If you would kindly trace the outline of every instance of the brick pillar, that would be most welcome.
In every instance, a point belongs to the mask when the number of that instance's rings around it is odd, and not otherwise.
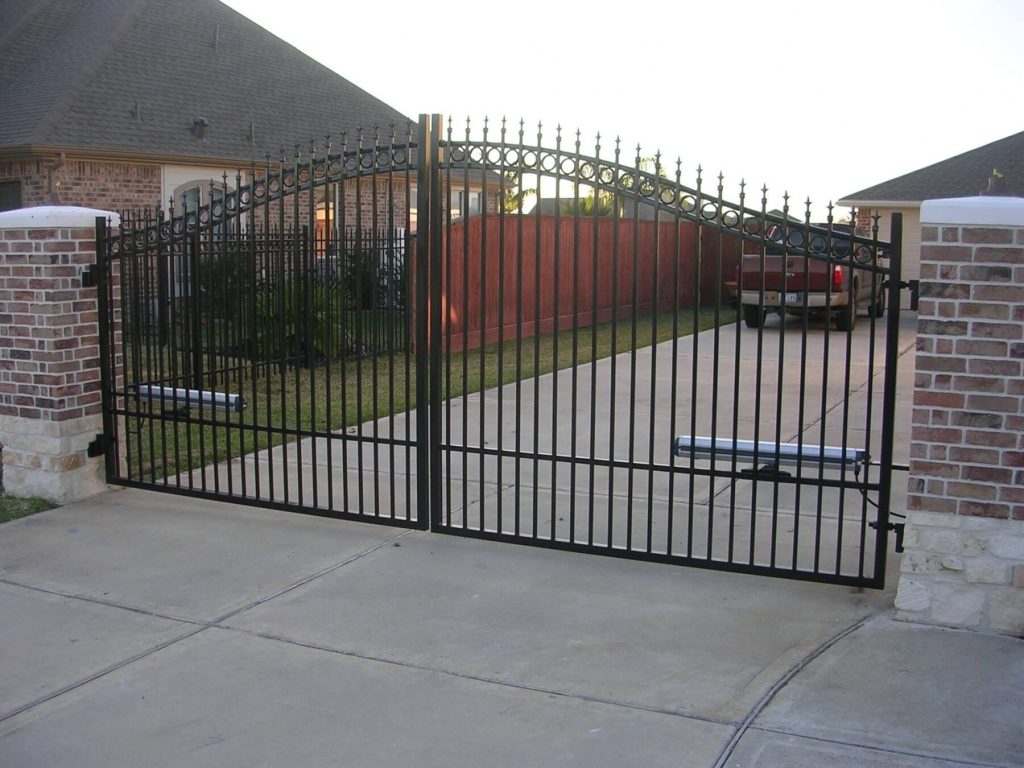
[[[1019,634],[1024,630],[1024,199],[980,197],[925,202],[922,207],[921,292],[918,332],[906,542],[896,600],[897,616],[909,620]]]
[[[117,215],[93,209],[47,206],[0,213],[0,436],[4,491],[13,496],[37,496],[62,504],[105,490],[103,459],[87,457],[87,445],[102,431],[97,290],[81,287],[83,271],[95,263],[95,218],[100,215],[118,223]]]

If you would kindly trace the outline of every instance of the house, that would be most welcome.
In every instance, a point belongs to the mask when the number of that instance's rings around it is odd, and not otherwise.
[[[858,225],[869,226],[873,215],[880,214],[879,226],[881,239],[889,239],[890,213],[903,213],[903,231],[902,270],[904,279],[917,279],[920,274],[920,206],[924,200],[975,196],[989,190],[990,178],[999,188],[993,191],[999,194],[1024,197],[1024,131],[843,197],[836,204],[858,208]]]
[[[403,143],[417,127],[404,115],[217,0],[93,0],[10,0],[0,4],[0,105],[0,211],[54,203],[118,210],[204,204],[227,188],[250,181],[252,162],[258,176],[282,157],[309,156],[311,139],[323,154],[329,135],[336,153],[345,133],[352,148],[362,127],[364,146],[379,132],[381,140]],[[404,225],[406,210],[395,210],[396,225]],[[354,192],[350,188],[346,205],[354,209]],[[403,189],[394,199],[408,200]],[[320,199],[320,210],[331,204]]]

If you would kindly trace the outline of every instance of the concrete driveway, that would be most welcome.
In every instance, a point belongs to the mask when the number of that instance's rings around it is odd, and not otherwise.
[[[435,535],[125,489],[0,526],[0,767],[168,766],[616,766],[1024,766],[1024,641],[899,623],[891,619],[892,588],[880,592],[665,566]],[[912,379],[912,366],[903,360],[904,385]]]

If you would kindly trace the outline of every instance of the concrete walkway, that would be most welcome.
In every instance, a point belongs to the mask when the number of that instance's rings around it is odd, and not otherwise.
[[[229,766],[873,766],[1024,765],[1024,644],[1021,640],[895,623],[889,616],[891,594],[631,562],[411,532],[127,490],[5,524],[0,534],[0,765],[14,767]]]
[[[890,618],[895,561],[886,592],[777,580],[498,544],[125,489],[0,526],[0,767],[154,766],[413,766],[421,767],[632,766],[1024,766],[1024,641],[899,623]]]

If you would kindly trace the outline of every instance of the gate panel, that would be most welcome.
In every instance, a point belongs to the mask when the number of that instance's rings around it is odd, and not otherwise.
[[[699,168],[694,186],[684,186],[679,162],[670,172],[657,157],[625,159],[617,141],[609,157],[583,153],[579,135],[570,147],[517,133],[456,137],[436,116],[422,116],[417,135],[367,138],[250,168],[171,205],[167,215],[123,216],[121,230],[100,242],[105,425],[114,446],[107,454],[110,482],[306,512],[607,555],[847,584],[882,587],[888,538],[897,357],[907,341],[899,336],[899,226],[890,245],[829,217],[822,224],[768,208],[765,192],[750,206],[741,183],[737,203],[726,202],[723,178],[707,189]],[[532,185],[537,203],[523,204]]]
[[[426,369],[410,341],[407,267],[414,250],[410,240],[413,138],[410,134],[398,141],[360,136],[355,143],[267,162],[214,182],[160,212],[122,219],[121,229],[103,243],[104,328],[112,330],[115,311],[121,318],[120,339],[110,338],[105,359],[105,405],[117,449],[108,456],[110,482],[331,516],[423,527],[414,478],[417,432],[413,417],[417,364]]]
[[[569,150],[557,134],[553,148],[501,130],[498,140],[453,136],[449,123],[438,176],[450,205],[443,216],[438,300],[442,423],[436,433],[442,449],[441,510],[434,509],[436,531],[601,554],[847,584],[882,586],[884,576],[898,323],[898,250],[877,241],[877,231],[855,234],[828,221],[821,227],[766,208],[748,208],[741,185],[738,204],[725,203],[722,179],[712,191],[682,185],[679,165],[671,179],[657,158],[623,160],[617,144],[610,159],[582,154],[579,137]],[[789,282],[770,294],[771,261],[780,257]],[[522,205],[524,187],[539,184],[545,197],[528,213]],[[864,305],[863,290],[876,298],[890,295],[887,319]],[[779,293],[797,295],[779,309],[779,323],[767,318]],[[455,208],[475,192],[481,196],[478,211]],[[819,306],[815,292],[819,272],[829,280]],[[743,296],[755,290],[754,309],[744,309]],[[841,308],[859,301],[859,310],[844,317]]]

